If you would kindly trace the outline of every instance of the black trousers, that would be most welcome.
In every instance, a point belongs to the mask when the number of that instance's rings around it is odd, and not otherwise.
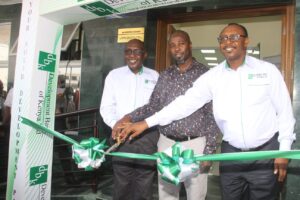
[[[151,161],[135,159],[129,159],[117,157],[112,157],[113,171],[114,189],[113,200],[148,200],[152,199],[152,191],[153,183],[156,171],[156,161]],[[152,154],[157,152],[157,144],[159,137],[159,133],[155,128],[144,133],[138,138],[131,141],[127,141],[118,148],[117,151],[122,152],[138,153],[147,154]]]
[[[221,179],[222,199],[225,200],[273,200],[278,199],[279,185],[277,179],[277,175],[273,174],[274,168],[274,159],[267,160],[245,161],[224,161],[220,162],[220,175]],[[274,134],[276,135],[266,143],[260,147],[257,151],[270,150],[279,150],[278,134]],[[221,147],[221,153],[241,152],[242,151],[232,146],[228,143],[223,141]]]

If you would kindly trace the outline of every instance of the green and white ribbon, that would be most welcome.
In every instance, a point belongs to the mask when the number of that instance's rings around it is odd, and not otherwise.
[[[176,185],[177,185],[181,182],[183,182],[187,179],[193,176],[197,176],[199,172],[199,164],[200,162],[195,160],[194,155],[194,151],[190,149],[186,149],[179,143],[174,144],[174,145],[163,152],[158,152],[157,155],[159,158],[157,166],[163,180],[170,182]]]
[[[73,157],[78,166],[89,170],[100,167],[102,162],[104,161],[104,155],[117,156],[119,157],[148,160],[158,160],[158,169],[162,175],[162,178],[167,181],[176,184],[185,180],[199,171],[199,162],[204,161],[230,161],[255,160],[272,159],[277,158],[300,159],[300,150],[280,151],[275,150],[271,151],[259,151],[235,153],[228,153],[204,155],[195,155],[192,149],[185,149],[178,143],[177,143],[169,149],[164,152],[159,152],[152,155],[120,152],[104,153],[104,149],[108,146],[105,145],[105,140],[101,142],[95,138],[90,138],[79,143],[72,139],[62,134],[47,128],[21,116],[22,123],[26,124],[31,127],[59,138],[73,145]]]
[[[81,140],[80,145],[74,144],[73,143],[72,150],[72,156],[78,166],[78,168],[83,168],[87,171],[93,170],[93,168],[99,168],[104,160],[105,162],[104,149],[108,147],[105,143],[106,143],[106,140],[99,141],[99,139],[95,138],[88,138],[90,139]]]
[[[27,125],[38,130],[42,131],[43,133],[47,133],[52,135],[71,144],[72,144],[72,156],[78,166],[78,168],[85,168],[86,171],[92,170],[94,168],[98,168],[102,165],[100,164],[105,161],[104,153],[104,149],[108,147],[105,144],[106,141],[104,139],[101,143],[98,138],[93,138],[86,139],[82,141],[79,143],[71,138],[65,135],[53,130],[47,128],[33,121],[23,117],[21,117],[21,119],[22,123]]]

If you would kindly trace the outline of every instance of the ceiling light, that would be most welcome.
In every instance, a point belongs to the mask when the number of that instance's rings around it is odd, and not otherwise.
[[[219,64],[217,63],[208,63],[207,65],[211,66],[215,66]]]
[[[253,50],[247,50],[248,55],[249,54],[252,54],[253,52]]]
[[[217,60],[217,57],[204,57],[206,61],[207,60]]]
[[[260,53],[260,51],[256,50],[254,50],[253,53],[255,55],[259,55]]]
[[[202,49],[201,52],[202,53],[210,54],[215,53],[215,50],[213,49]]]

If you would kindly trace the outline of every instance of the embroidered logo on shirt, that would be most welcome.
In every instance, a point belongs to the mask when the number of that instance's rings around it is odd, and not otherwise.
[[[263,79],[267,78],[267,73],[260,73],[256,74],[248,74],[248,79]]]
[[[156,81],[155,80],[151,80],[145,79],[145,84],[151,83],[155,85],[156,83]]]

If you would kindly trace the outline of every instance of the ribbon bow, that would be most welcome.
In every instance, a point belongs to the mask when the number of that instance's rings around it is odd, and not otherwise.
[[[161,152],[157,153],[159,160],[158,164],[157,165],[162,179],[166,181],[174,184],[177,185],[181,182],[183,182],[188,178],[192,176],[196,175],[199,170],[199,161],[196,161],[194,155],[194,151],[191,149],[183,150],[183,148],[181,144],[180,143],[176,143],[170,148],[163,152]]]
[[[101,140],[103,141],[99,142],[99,139],[91,137],[92,138],[86,139],[81,141],[79,145],[75,144],[72,145],[72,156],[78,166],[78,168],[85,168],[86,171],[90,171],[94,168],[99,168],[104,160],[105,162],[104,149],[108,146],[105,144],[106,140]]]

